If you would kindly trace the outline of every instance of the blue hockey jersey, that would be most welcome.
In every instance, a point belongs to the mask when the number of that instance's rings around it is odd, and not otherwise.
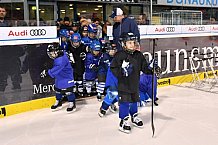
[[[113,74],[110,69],[110,68],[109,66],[107,73],[106,81],[105,84],[105,88],[110,88],[111,91],[117,91],[118,89],[118,80],[117,79]]]
[[[70,45],[66,42],[61,42],[61,46],[60,46],[62,50],[68,51],[68,45]]]
[[[99,62],[100,56],[95,56],[91,53],[89,53],[86,55],[85,64],[85,79],[88,80],[92,81],[96,79],[97,77],[98,70],[99,64]],[[94,68],[93,66],[94,64]]]
[[[151,74],[144,74],[144,73],[140,75],[139,91],[143,93],[147,93],[151,99],[152,95],[152,79],[153,75]],[[156,99],[157,89],[157,78],[155,74],[154,81],[154,95]]]
[[[81,41],[85,46],[90,46],[90,45],[94,40],[98,40],[99,41],[97,38],[93,39],[89,37],[83,37]]]
[[[55,87],[59,89],[63,89],[68,88],[74,86],[74,83],[73,70],[70,63],[68,58],[65,52],[64,52],[62,56],[58,57],[55,59],[54,60],[53,68],[52,68],[48,70],[48,74],[53,78],[55,78]]]
[[[106,75],[111,61],[112,59],[109,55],[108,53],[102,53],[100,57],[99,64],[98,74],[105,74]]]

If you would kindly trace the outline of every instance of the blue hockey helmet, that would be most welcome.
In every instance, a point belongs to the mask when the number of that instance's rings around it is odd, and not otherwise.
[[[73,33],[71,36],[70,40],[73,42],[78,43],[76,42],[81,42],[81,35],[78,33]]]
[[[91,52],[92,51],[100,51],[101,49],[101,45],[99,41],[97,40],[96,40],[92,41],[92,43],[90,45]]]
[[[98,30],[96,25],[94,24],[89,24],[88,27],[88,32],[91,33],[97,33]]]
[[[69,36],[69,31],[66,29],[61,29],[59,32],[59,33],[61,37],[65,37],[68,38]]]

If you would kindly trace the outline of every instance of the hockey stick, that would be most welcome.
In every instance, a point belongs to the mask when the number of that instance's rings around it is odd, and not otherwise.
[[[152,76],[152,101],[151,116],[151,120],[152,134],[153,132],[152,137],[154,137],[155,130],[154,121],[154,83],[155,71],[155,67],[153,62],[153,66],[152,71],[153,71]],[[155,39],[151,39],[153,40],[153,51],[152,49],[153,53],[152,51],[153,55],[152,53],[152,59],[155,59],[155,47],[156,43],[155,45]]]

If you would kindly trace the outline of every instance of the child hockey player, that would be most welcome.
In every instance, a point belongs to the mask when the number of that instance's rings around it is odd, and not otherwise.
[[[65,51],[68,51],[68,40],[70,36],[69,31],[66,29],[61,29],[59,32],[60,37],[60,41],[61,49]]]
[[[82,38],[87,37],[88,37],[88,26],[84,25],[81,29],[81,36]]]
[[[117,83],[118,85],[117,79],[113,74],[110,69],[110,66],[108,68],[107,74],[105,87],[107,91],[106,94],[106,95],[103,101],[99,111],[98,113],[100,117],[104,117],[102,116],[106,115],[106,111],[108,110],[108,107],[110,111],[113,112],[113,113],[117,111],[117,109],[115,105],[113,104],[116,103],[118,100],[118,92]],[[109,46],[107,44],[106,49],[106,50],[110,56],[110,60],[109,65],[110,65],[110,63],[115,54],[117,49],[115,44],[113,44]]]
[[[70,32],[71,36],[73,33],[81,33],[79,32],[80,28],[80,24],[77,20],[76,22],[72,22],[71,28],[72,30]]]
[[[103,53],[101,53],[101,54],[99,62],[98,74],[97,79],[98,77],[97,86],[97,100],[100,101],[101,101],[104,91],[105,87],[106,76],[107,74],[108,68],[112,59],[112,56],[111,58],[109,52],[111,48],[111,44],[109,43],[105,43],[104,45],[105,47],[103,48],[108,50],[107,51]],[[104,50],[100,51],[102,52]]]
[[[89,24],[88,27],[88,37],[83,37],[82,39],[82,43],[85,43],[83,44],[89,47],[92,42],[92,41],[97,40],[98,40],[96,37],[97,33],[97,29],[98,30],[95,24]]]
[[[97,77],[98,69],[99,65],[99,61],[100,57],[101,46],[99,41],[93,41],[90,45],[90,51],[92,52],[88,53],[87,53],[85,61],[85,77],[86,85],[85,83],[86,89],[88,96],[91,96],[91,93],[94,93],[94,91],[96,83],[95,84]]]
[[[148,69],[148,64],[143,55],[140,51],[136,50],[136,46],[137,40],[136,36],[132,33],[125,33],[125,32],[121,34],[120,39],[123,49],[115,54],[115,56],[111,63],[110,68],[112,72],[118,80],[118,85],[119,107],[119,117],[121,120],[119,126],[119,130],[126,133],[130,133],[131,129],[131,127],[128,121],[129,117],[129,113],[131,117],[131,121],[134,126],[141,128],[143,127],[143,123],[141,119],[137,117],[138,110],[137,106],[137,102],[139,102],[140,101],[139,96],[139,85],[140,71],[143,71],[145,73],[151,73],[151,70]]]
[[[84,61],[86,56],[86,49],[85,45],[81,43],[81,37],[79,33],[75,33],[71,35],[70,42],[69,50],[68,52],[69,56],[73,56],[74,60],[74,64],[73,62],[71,63],[73,68],[74,74],[74,79],[76,86],[76,91],[78,94],[79,95],[83,96],[83,76],[85,69],[84,65]]]
[[[54,110],[59,109],[62,107],[62,103],[61,100],[63,96],[67,96],[69,103],[69,107],[67,108],[67,112],[72,112],[76,110],[75,98],[74,91],[74,85],[73,70],[70,63],[68,58],[66,54],[63,50],[61,50],[58,43],[53,43],[55,44],[48,45],[47,53],[50,58],[55,60],[54,61],[53,68],[52,68],[48,70],[43,70],[40,75],[43,78],[47,76],[50,76],[51,78],[55,78],[55,86],[56,96],[56,100],[55,104],[51,106],[51,109]]]
[[[152,99],[152,90],[153,92],[152,85],[152,79],[153,75],[151,74],[144,74],[144,73],[140,75],[140,82],[139,86],[140,98],[139,107],[142,107],[146,105],[146,103],[150,102]],[[154,105],[157,106],[158,106],[158,103],[156,102],[157,86],[157,78],[155,75],[154,80]]]
[[[140,76],[140,82],[139,86],[140,96],[140,100],[139,105],[140,107],[145,106],[148,102],[152,101],[152,90],[153,92],[152,83],[152,79],[153,75],[151,74],[146,74],[142,73]],[[160,66],[159,68],[157,59],[153,59],[154,67],[155,67],[154,84],[154,105],[157,106],[158,106],[157,100],[159,99],[156,97],[157,93],[157,79],[159,79],[162,72]],[[150,64],[152,63],[151,61]]]

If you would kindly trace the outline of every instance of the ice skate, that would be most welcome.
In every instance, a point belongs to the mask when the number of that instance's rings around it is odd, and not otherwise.
[[[121,119],[119,126],[119,130],[122,132],[127,133],[129,134],[131,131],[131,127],[128,121],[129,116],[125,117],[122,121]]]
[[[97,95],[97,99],[100,103],[102,101],[102,97],[101,93],[98,93]]]
[[[76,111],[76,107],[75,102],[69,102],[69,106],[66,111],[68,112],[66,113],[71,113]]]
[[[101,107],[98,113],[99,116],[102,117],[106,115],[106,110],[102,109],[102,107]]]
[[[112,104],[109,106],[109,110],[113,113],[114,113],[118,110],[116,106],[117,105]]]
[[[78,92],[78,95],[82,97],[84,96],[84,93],[82,92]]]
[[[154,105],[157,106],[158,106],[158,105],[157,101],[154,101]]]
[[[143,124],[142,119],[141,119],[137,117],[139,115],[137,113],[133,115],[131,119],[133,125],[139,128],[143,128]]]
[[[55,104],[51,106],[51,110],[54,111],[56,111],[62,109],[62,102],[60,100],[56,100]]]
[[[144,101],[147,103],[148,103],[152,101],[151,97],[150,99],[149,97],[148,99]]]

